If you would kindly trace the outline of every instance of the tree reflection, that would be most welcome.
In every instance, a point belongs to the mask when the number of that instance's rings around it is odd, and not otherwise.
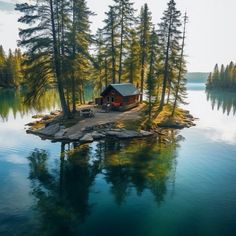
[[[12,112],[15,119],[17,114],[21,114],[21,117],[28,114],[33,112],[31,111],[42,112],[45,110],[49,110],[53,108],[54,109],[60,107],[59,104],[59,100],[57,92],[53,89],[49,89],[38,101],[38,102],[32,105],[33,104],[25,104],[24,101],[24,92],[20,90],[12,90],[9,89],[5,90],[0,90],[0,116],[4,122],[8,120],[9,113]]]
[[[112,140],[102,141],[88,145],[78,146],[61,144],[61,160],[55,167],[49,160],[49,154],[44,150],[34,150],[28,158],[30,168],[29,179],[31,180],[32,192],[36,200],[36,209],[39,214],[41,225],[41,230],[46,235],[70,235],[79,232],[79,226],[92,212],[94,206],[89,195],[93,194],[93,186],[97,188],[101,185],[97,185],[98,176],[103,176],[106,183],[110,188],[110,194],[114,196],[114,200],[117,205],[125,204],[127,197],[132,196],[135,191],[140,198],[145,191],[149,191],[153,196],[158,205],[162,203],[169,188],[175,180],[176,158],[176,152],[180,138],[176,135],[174,131],[170,131],[167,141],[165,136],[155,139],[126,141]],[[96,206],[104,193],[105,192],[101,191],[95,201]]]
[[[166,192],[166,185],[168,178],[176,176],[172,173],[175,169],[176,161],[176,148],[177,148],[180,136],[176,136],[172,130],[167,144],[164,144],[161,137],[158,141],[155,139],[141,140],[137,140],[129,142],[124,145],[120,144],[120,149],[118,151],[110,149],[104,157],[104,167],[107,182],[112,184],[111,191],[114,194],[116,202],[120,205],[130,193],[132,189],[136,189],[137,194],[140,195],[147,189],[151,191],[155,197],[157,203],[159,204],[164,200],[164,196]]]
[[[224,92],[217,90],[206,90],[207,100],[211,102],[212,107],[213,111],[215,109],[219,110],[221,109],[224,115],[225,114],[229,115],[232,113],[234,116],[236,113],[236,97],[235,93],[231,92]]]
[[[31,180],[32,193],[36,199],[36,209],[39,213],[41,230],[46,235],[70,235],[76,232],[76,228],[79,224],[89,214],[91,206],[88,199],[90,188],[93,183],[95,177],[98,172],[96,163],[89,163],[90,149],[87,147],[81,148],[79,151],[71,153],[69,157],[65,151],[65,145],[61,144],[61,158],[59,167],[56,169],[50,169],[50,165],[48,161],[49,155],[46,151],[37,149],[32,152],[28,158],[30,167],[29,179]]]

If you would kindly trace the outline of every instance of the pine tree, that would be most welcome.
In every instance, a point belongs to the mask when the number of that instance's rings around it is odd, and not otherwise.
[[[185,77],[186,69],[186,64],[184,56],[184,52],[186,35],[186,26],[188,18],[187,19],[187,15],[185,12],[184,21],[184,26],[182,40],[181,53],[180,57],[178,61],[178,77],[177,82],[175,85],[174,98],[174,102],[172,110],[172,116],[174,116],[176,108],[179,102],[181,104],[186,104],[185,100],[187,95],[186,90],[186,81]]]
[[[147,78],[147,82],[148,100],[148,108],[149,118],[149,122],[151,122],[151,118],[153,99],[152,99],[156,94],[155,95],[156,89],[156,83],[157,85],[156,76],[156,69],[155,67],[157,58],[156,58],[158,53],[157,44],[157,35],[155,29],[156,28],[153,28],[150,39],[150,50],[149,54],[150,56],[149,69]]]
[[[150,41],[150,33],[152,25],[152,23],[151,12],[150,12],[147,4],[145,4],[144,7],[141,8],[140,19],[139,31],[140,37],[140,42],[141,54],[140,52],[141,75],[140,87],[141,93],[140,100],[142,103],[143,99],[144,85],[145,81],[146,69],[148,61],[148,56]]]
[[[176,8],[176,4],[174,0],[170,0],[168,3],[168,8],[164,12],[163,16],[159,25],[159,42],[160,48],[163,67],[163,74],[164,72],[163,78],[162,93],[159,110],[162,110],[165,103],[165,101],[167,86],[169,83],[169,89],[171,89],[172,78],[171,77],[171,69],[176,66],[175,65],[176,60],[174,59],[177,57],[178,53],[181,49],[180,44],[179,46],[179,41],[181,38],[181,31],[179,31],[179,27],[181,26],[181,19],[180,21],[181,13]]]
[[[130,43],[128,44],[127,51],[127,56],[124,62],[124,74],[123,76],[124,80],[130,83],[134,84],[138,86],[138,84],[140,80],[140,49],[141,51],[138,35],[136,31],[137,30],[131,30],[130,35]]]
[[[220,86],[222,86],[224,82],[225,78],[225,69],[223,64],[221,65],[220,74],[220,78],[219,82]]]
[[[109,10],[106,14],[107,18],[104,20],[105,26],[103,29],[104,34],[105,38],[104,39],[106,43],[107,52],[106,52],[108,63],[112,65],[110,66],[112,77],[112,83],[114,84],[116,83],[117,63],[117,59],[118,51],[117,53],[118,38],[118,34],[117,29],[118,25],[117,24],[118,20],[117,19],[117,15],[115,11],[114,7],[109,6]]]
[[[219,67],[218,64],[216,64],[213,72],[212,79],[214,82],[214,84],[217,84],[217,87],[219,85],[220,77]]]
[[[0,46],[0,88],[1,86],[4,87],[5,85],[5,72],[6,56],[4,50],[1,44]]]
[[[23,14],[18,21],[28,26],[20,31],[20,46],[25,47],[26,51],[26,59],[25,61],[27,78],[28,78],[30,86],[30,90],[28,94],[28,100],[37,99],[40,95],[46,91],[46,85],[53,82],[57,84],[61,105],[65,117],[69,116],[68,104],[66,102],[63,86],[61,57],[60,48],[59,32],[57,12],[59,1],[48,0],[38,1],[31,5],[27,3],[16,5],[16,10]]]
[[[71,56],[72,62],[71,60],[72,69],[71,67],[72,75],[72,100],[73,112],[77,111],[76,110],[76,104],[78,100],[81,104],[85,102],[84,93],[84,85],[86,80],[88,80],[88,72],[91,67],[91,57],[89,52],[89,48],[92,42],[92,37],[90,28],[90,24],[89,17],[94,15],[89,9],[85,0],[73,0],[72,13],[73,13],[72,22],[71,41],[69,41],[71,45]],[[77,97],[76,95],[77,92]]]
[[[207,84],[207,88],[210,89],[214,89],[214,88],[218,89],[235,90],[236,88],[236,65],[232,61],[225,67],[226,66],[222,65],[220,71],[219,70],[218,64],[215,65],[214,70],[210,75],[208,78]]]
[[[130,29],[132,28],[135,21],[135,16],[134,18],[135,11],[133,7],[134,3],[129,0],[114,0],[115,4],[114,8],[114,12],[116,12],[117,16],[117,21],[118,29],[120,33],[119,38],[120,36],[119,45],[119,64],[118,79],[119,83],[121,83],[122,77],[123,68],[123,64],[124,52],[127,47],[127,42],[129,41],[130,33]]]

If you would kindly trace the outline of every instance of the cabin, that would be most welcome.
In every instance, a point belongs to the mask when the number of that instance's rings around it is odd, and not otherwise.
[[[101,95],[100,101],[100,105],[105,105],[110,104],[112,108],[120,111],[124,111],[135,107],[139,105],[140,93],[140,92],[133,84],[129,83],[123,83],[121,84],[111,84],[105,88]]]

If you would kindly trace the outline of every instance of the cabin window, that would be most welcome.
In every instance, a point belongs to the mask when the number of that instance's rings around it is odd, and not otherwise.
[[[110,97],[107,97],[107,102],[110,102]]]
[[[111,97],[111,102],[114,102],[114,97]]]

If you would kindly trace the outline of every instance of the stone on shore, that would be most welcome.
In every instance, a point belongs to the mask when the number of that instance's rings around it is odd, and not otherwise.
[[[84,135],[80,132],[77,132],[68,136],[69,141],[79,141],[83,136]]]
[[[93,138],[92,133],[89,133],[85,134],[82,138],[81,137],[79,141],[85,143],[89,142],[93,142],[94,139]]]
[[[60,129],[54,136],[55,139],[57,140],[61,140],[65,139],[66,130],[64,129]]]
[[[58,131],[59,133],[60,127],[61,126],[57,123],[58,124],[51,125],[44,128],[39,129],[34,131],[32,131],[32,133],[40,135],[48,136],[49,137],[53,137]]]
[[[127,139],[132,138],[142,137],[142,134],[136,131],[131,130],[117,129],[116,131],[112,130],[109,130],[105,133],[109,136],[113,136],[117,138],[123,139]]]
[[[93,139],[97,140],[102,139],[106,137],[105,134],[95,131],[92,133],[92,135]]]
[[[148,131],[142,130],[141,129],[140,134],[144,137],[152,136],[153,134],[153,133]]]

